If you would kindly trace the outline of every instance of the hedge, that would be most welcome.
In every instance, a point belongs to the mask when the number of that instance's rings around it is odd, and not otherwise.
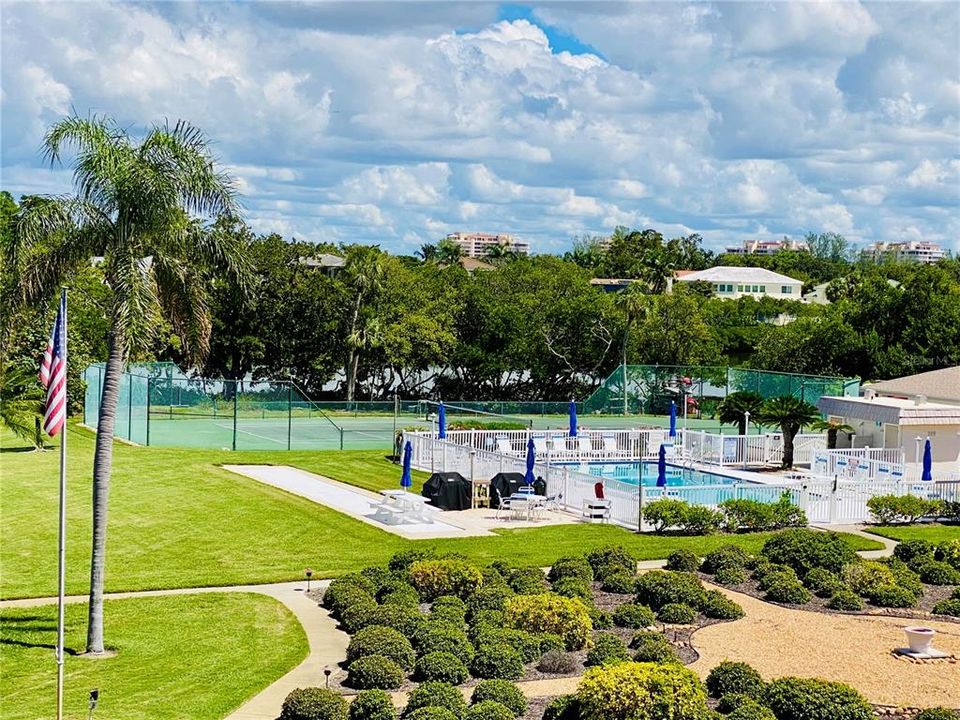
[[[346,653],[348,664],[361,657],[372,655],[381,655],[390,658],[406,671],[413,670],[415,655],[413,648],[409,640],[398,631],[393,628],[371,625],[362,629],[351,638]]]
[[[608,720],[613,717],[622,720],[644,720],[648,718],[668,717],[672,720],[701,720],[707,714],[706,695],[703,685],[693,671],[676,664],[659,665],[647,663],[625,662],[587,670],[580,683],[577,694],[582,720]]]
[[[768,684],[764,697],[765,703],[779,720],[873,720],[872,706],[853,688],[845,684],[817,679],[787,677],[774,680]]]
[[[711,670],[705,681],[708,692],[712,697],[719,698],[731,693],[741,694],[754,699],[762,698],[765,687],[765,684],[759,672],[747,663],[724,660]]]
[[[554,594],[546,593],[541,595],[527,596],[515,596],[507,601],[505,620],[506,626],[535,633],[552,633],[562,637],[566,648],[572,650],[583,648],[588,642],[592,628],[589,607],[577,598],[565,598]]]
[[[405,674],[403,668],[391,658],[380,655],[369,655],[358,658],[349,664],[348,671],[347,684],[356,689],[397,689],[402,685],[405,679]]]
[[[323,688],[310,687],[294,689],[285,699],[278,720],[348,720],[348,708],[347,701],[335,692]]]
[[[382,690],[364,690],[360,691],[350,704],[349,711],[349,720],[396,720],[397,713],[389,694]]]
[[[495,701],[509,708],[516,717],[523,715],[527,709],[527,700],[519,688],[509,681],[496,679],[480,680],[474,688],[471,698],[471,703],[476,704],[487,701]]]
[[[456,686],[444,682],[426,681],[415,688],[409,693],[404,715],[406,716],[413,711],[421,708],[432,707],[440,707],[445,708],[454,714],[457,718],[461,718],[466,710],[467,705],[460,691]]]

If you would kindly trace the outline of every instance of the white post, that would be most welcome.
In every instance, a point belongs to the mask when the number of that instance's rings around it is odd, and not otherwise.
[[[922,438],[918,435],[915,439],[915,462],[918,466],[920,462],[920,449]]]

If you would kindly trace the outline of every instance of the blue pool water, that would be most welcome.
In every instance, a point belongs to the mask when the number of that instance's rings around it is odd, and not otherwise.
[[[592,475],[600,478],[616,480],[631,484],[641,484],[646,487],[655,487],[657,477],[657,464],[649,462],[590,462],[588,463],[562,463],[572,470]],[[732,485],[737,482],[735,478],[694,469],[685,468],[667,463],[667,487],[717,485]]]

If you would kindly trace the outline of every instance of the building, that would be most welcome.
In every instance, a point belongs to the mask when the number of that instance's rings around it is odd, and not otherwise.
[[[960,406],[960,365],[889,380],[863,384],[864,393],[871,393],[878,397],[890,397],[922,402],[927,401],[950,405]]]
[[[802,288],[802,281],[762,268],[726,266],[718,266],[701,271],[680,271],[676,273],[676,281],[681,283],[706,282],[713,286],[715,295],[721,298],[734,299],[745,296],[757,297],[766,296],[783,299],[801,300]]]
[[[592,285],[598,287],[605,292],[618,292],[624,290],[633,284],[641,281],[637,279],[627,278],[593,278],[588,282]]]
[[[529,243],[515,239],[512,235],[501,233],[471,233],[457,232],[446,235],[446,240],[454,243],[461,247],[464,255],[475,258],[482,258],[488,256],[492,247],[502,247],[515,253],[525,255],[529,254],[530,248]]]
[[[939,244],[929,241],[910,241],[906,242],[877,242],[862,251],[862,256],[877,261],[887,260],[902,261],[909,261],[925,263],[934,263],[947,257],[947,253]]]
[[[731,246],[726,248],[725,252],[729,254],[750,255],[772,255],[784,250],[801,251],[808,251],[809,247],[804,241],[794,240],[785,237],[783,240],[744,240],[741,246]]]
[[[327,253],[322,253],[315,256],[299,257],[299,263],[304,266],[309,268],[318,269],[331,276],[341,269],[345,266],[345,259],[339,256]]]

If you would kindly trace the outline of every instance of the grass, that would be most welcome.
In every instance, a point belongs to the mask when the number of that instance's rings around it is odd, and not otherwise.
[[[101,690],[96,716],[115,720],[220,719],[303,660],[307,653],[307,639],[295,616],[278,601],[262,595],[242,593],[211,593],[194,595],[108,600],[105,608],[107,641],[117,652],[116,656],[95,660],[78,655],[85,643],[86,604],[71,604],[66,607],[66,646],[70,649],[65,661],[65,718],[86,719],[88,690],[95,687]],[[7,720],[38,720],[55,716],[56,669],[52,648],[56,638],[56,605],[0,611],[0,642],[3,648],[3,672],[0,676],[0,718]]]
[[[766,538],[765,534],[687,538],[638,535],[613,526],[573,525],[500,531],[495,537],[418,541],[404,539],[317,504],[217,467],[218,463],[286,463],[370,489],[396,486],[400,470],[375,451],[313,452],[240,452],[133,447],[116,443],[108,525],[106,587],[110,591],[229,585],[297,579],[305,567],[312,567],[317,577],[331,577],[385,561],[394,553],[418,544],[463,553],[479,562],[505,557],[546,566],[561,555],[581,553],[603,544],[623,543],[644,559],[662,558],[681,546],[703,553],[724,542],[733,542],[755,550]],[[18,452],[9,446],[13,437],[6,432],[0,436],[6,448],[0,456],[2,525],[0,596],[7,598],[54,595],[56,591],[57,499],[58,452]],[[84,593],[88,590],[91,516],[92,433],[71,425],[69,435],[67,592]],[[849,539],[859,550],[881,546],[853,535]],[[415,488],[426,476],[415,474]]]
[[[949,540],[960,540],[960,525],[923,524],[902,526],[868,527],[868,532],[900,542],[908,540],[926,540],[932,543],[937,544]]]

